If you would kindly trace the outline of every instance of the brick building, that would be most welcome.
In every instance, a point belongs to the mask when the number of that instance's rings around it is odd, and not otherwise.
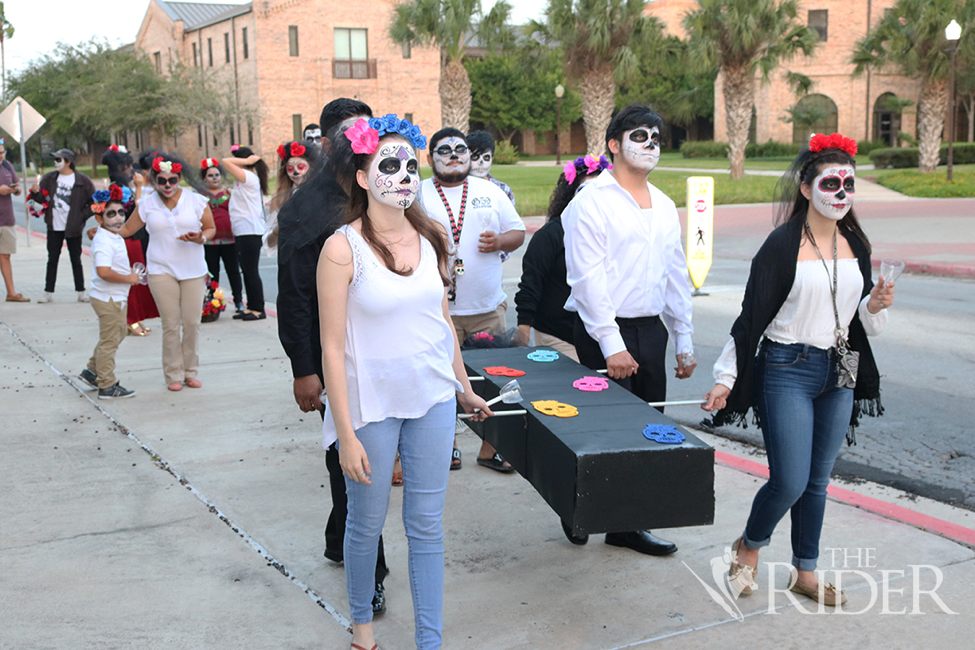
[[[147,55],[164,75],[178,65],[219,69],[228,81],[226,87],[253,118],[250,124],[238,118],[226,132],[214,133],[204,125],[189,125],[172,140],[161,141],[159,134],[128,135],[130,149],[157,146],[178,150],[190,162],[209,156],[226,157],[231,144],[249,145],[275,169],[276,147],[286,141],[300,137],[304,124],[317,122],[322,106],[336,97],[352,97],[368,103],[378,115],[393,112],[412,120],[428,135],[440,127],[439,53],[431,48],[404,48],[391,42],[386,33],[395,0],[357,0],[354,12],[342,0],[258,0],[244,4],[189,3],[151,0],[133,46]]]
[[[898,130],[916,136],[916,105],[901,111],[891,110],[888,99],[893,97],[918,101],[920,82],[903,76],[873,70],[855,78],[850,60],[856,41],[865,36],[869,26],[875,26],[897,0],[806,0],[800,4],[800,18],[820,34],[820,43],[813,57],[800,57],[784,63],[767,84],[756,82],[755,107],[750,135],[750,141],[804,142],[811,132],[839,132],[858,140],[883,140],[890,144],[895,143]],[[694,0],[652,0],[647,7],[647,12],[658,17],[666,24],[668,33],[684,37],[680,23],[685,13],[698,5]],[[721,74],[715,84],[714,140],[727,141]],[[785,70],[803,73],[814,81],[810,95],[800,99],[782,78]],[[786,109],[795,106],[807,114],[820,116],[814,123],[796,125],[782,121],[788,116]]]

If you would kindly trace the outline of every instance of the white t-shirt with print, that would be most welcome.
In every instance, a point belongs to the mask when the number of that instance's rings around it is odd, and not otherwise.
[[[500,235],[513,230],[525,231],[525,226],[511,202],[502,190],[489,181],[469,175],[467,200],[459,244],[450,261],[451,270],[457,257],[463,261],[464,273],[456,278],[456,298],[449,303],[450,314],[457,316],[475,315],[492,312],[507,298],[502,287],[502,261],[497,252],[483,253],[478,251],[480,232],[492,231]],[[427,214],[442,224],[453,242],[448,214],[431,178],[421,182],[420,199]],[[463,185],[451,188],[442,188],[456,221],[459,217]]]
[[[229,214],[231,221],[232,231],[235,236],[248,235],[262,235],[265,230],[265,211],[259,178],[256,173],[243,169],[245,177],[244,182],[237,182],[232,190],[228,205]]]
[[[53,221],[52,226],[54,231],[65,231],[70,208],[70,200],[76,176],[72,173],[68,175],[58,174],[57,179],[57,184],[53,201]]]
[[[126,302],[131,285],[112,282],[100,278],[97,271],[98,267],[108,267],[115,272],[125,275],[129,274],[131,270],[125,241],[121,236],[102,227],[99,227],[92,241],[90,250],[92,261],[92,276],[89,294],[91,298],[107,302],[112,301],[119,303]]]

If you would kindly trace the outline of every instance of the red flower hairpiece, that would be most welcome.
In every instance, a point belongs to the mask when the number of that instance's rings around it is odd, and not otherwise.
[[[291,142],[287,146],[283,144],[278,146],[277,153],[280,159],[284,161],[291,157],[298,157],[304,155],[306,151],[306,147],[296,142]]]
[[[296,143],[292,143],[291,148],[291,156],[293,157],[300,156],[304,155],[306,151],[306,147],[304,145]]]
[[[119,149],[118,145],[110,145],[107,149],[108,151],[117,152],[119,151]]]
[[[110,197],[110,201],[121,201],[123,198],[123,191],[121,187],[115,184],[112,184],[109,190]]]
[[[285,146],[286,145],[282,144],[277,148],[277,153],[279,157],[282,161],[286,159],[286,153]]]
[[[164,160],[160,155],[152,160],[152,169],[157,173],[162,172],[178,174],[181,172],[181,164],[176,162]]]
[[[219,167],[219,162],[214,158],[206,158],[201,161],[201,169],[205,170],[211,167]]]
[[[809,145],[809,150],[814,153],[820,152],[826,149],[834,148],[842,150],[852,157],[856,155],[857,151],[857,145],[856,141],[837,133],[834,133],[828,136],[824,134],[815,134],[811,137]]]

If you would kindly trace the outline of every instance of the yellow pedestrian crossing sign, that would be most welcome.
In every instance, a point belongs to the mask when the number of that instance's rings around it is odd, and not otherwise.
[[[714,188],[713,177],[688,177],[687,182],[687,242],[686,246],[688,270],[695,289],[701,289],[712,262],[713,209],[714,205]]]

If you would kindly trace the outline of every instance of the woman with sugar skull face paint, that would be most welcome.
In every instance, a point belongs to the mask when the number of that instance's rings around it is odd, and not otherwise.
[[[881,333],[887,325],[887,310],[894,300],[894,285],[881,278],[873,285],[869,243],[852,209],[855,192],[855,141],[840,135],[815,134],[780,183],[780,204],[787,211],[753,260],[741,312],[732,329],[732,337],[714,367],[715,387],[705,395],[704,410],[719,410],[712,421],[715,426],[744,421],[751,407],[760,422],[769,458],[770,478],[755,497],[744,532],[732,546],[731,586],[737,593],[750,594],[754,588],[759,549],[767,545],[778,522],[791,509],[794,580],[791,589],[829,606],[846,603],[846,596],[830,584],[821,584],[815,573],[830,473],[845,434],[850,443],[861,414],[881,416],[879,373],[867,337]]]
[[[332,143],[329,163],[349,194],[345,225],[326,241],[317,270],[325,386],[327,398],[322,442],[327,449],[336,439],[348,494],[348,511],[344,553],[348,594],[353,624],[353,648],[374,648],[372,605],[378,540],[384,523],[397,450],[401,457],[404,480],[403,522],[409,542],[410,579],[414,602],[417,647],[425,650],[441,648],[444,567],[442,521],[456,413],[455,399],[479,421],[492,413],[470,387],[447,308],[447,234],[425,215],[416,199],[419,183],[417,150],[426,147],[426,140],[410,122],[388,115],[381,119],[360,120]]]
[[[266,252],[272,256],[276,251],[278,240],[278,214],[283,204],[291,198],[301,184],[312,175],[314,165],[321,156],[321,148],[310,140],[289,142],[279,146],[277,152],[280,162],[276,192],[268,205],[268,217],[263,236],[263,240]]]
[[[220,263],[222,259],[231,288],[236,313],[243,313],[242,284],[235,241],[229,211],[230,190],[224,186],[224,172],[216,158],[206,158],[201,161],[199,173],[206,186],[201,193],[208,197],[216,231],[213,239],[204,245],[205,256],[209,274],[218,284],[220,280]]]

